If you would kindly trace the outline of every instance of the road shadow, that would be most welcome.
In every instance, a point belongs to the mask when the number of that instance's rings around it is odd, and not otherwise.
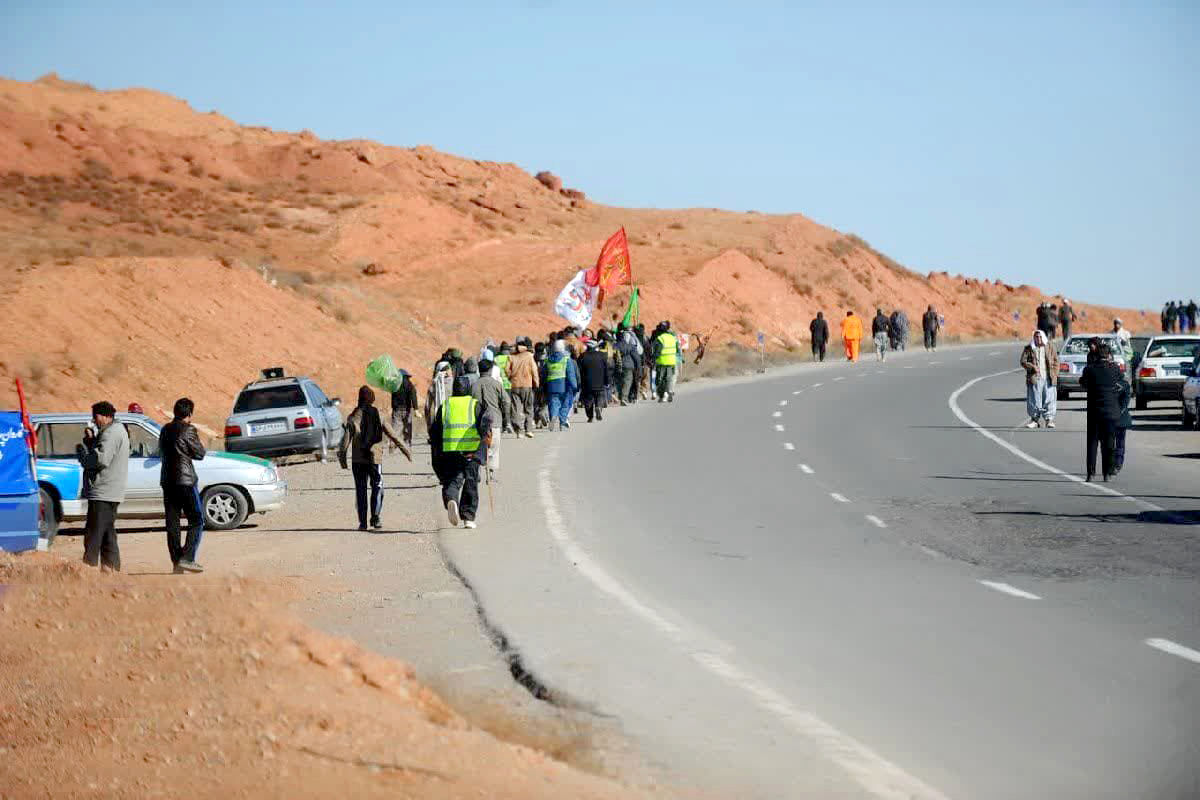
[[[117,528],[118,535],[123,534],[152,533],[166,533],[166,526],[144,526],[134,527],[122,526]],[[60,528],[56,531],[56,536],[83,536],[85,532],[85,527]],[[246,522],[232,531],[247,531],[260,529],[260,525]],[[204,534],[232,532],[228,530],[219,530],[206,525]],[[186,532],[186,522],[181,520],[181,530]]]
[[[271,532],[293,532],[316,533],[360,533],[374,535],[425,535],[437,533],[437,530],[419,530],[391,529],[387,528],[363,531],[354,526],[341,528],[335,527],[311,528],[273,528]]]
[[[1065,478],[1036,478],[1001,476],[963,476],[941,475],[926,476],[933,479],[945,480],[966,481],[987,481],[1010,482],[1055,483],[1067,483],[1070,481]]]
[[[1195,459],[1200,460],[1200,451],[1195,453],[1163,454],[1163,457],[1179,459]]]
[[[925,425],[923,426],[908,426],[909,429],[922,430],[964,430],[968,431],[975,430],[972,426],[964,425]],[[1020,425],[1015,428],[1007,426],[979,426],[981,429],[996,432],[1011,432],[1015,430],[1020,430]]]
[[[346,491],[351,492],[355,491],[355,487],[326,487],[296,490],[297,494],[305,493],[326,492],[339,492]],[[400,491],[421,489],[438,488],[441,484],[433,483],[434,484],[411,486],[392,486],[384,485],[383,491]]]
[[[1027,398],[1021,397],[1005,397],[1003,398],[986,398],[986,401],[991,402],[1016,403],[1025,403]]]
[[[1068,514],[1033,511],[986,511],[974,512],[976,516],[1011,516],[1040,517],[1067,520],[1086,520],[1102,523],[1129,523],[1179,525],[1200,525],[1200,510],[1180,510],[1178,511],[1145,511],[1134,513],[1101,514],[1097,513]]]

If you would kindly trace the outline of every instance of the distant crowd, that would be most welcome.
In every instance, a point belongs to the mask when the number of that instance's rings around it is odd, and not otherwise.
[[[893,311],[890,315],[878,308],[871,322],[871,336],[877,360],[884,360],[888,351],[905,351],[909,336],[909,321],[905,312],[899,309]],[[863,322],[852,310],[848,310],[841,322],[841,333],[845,357],[849,361],[858,361],[860,354],[861,341],[864,335]],[[822,311],[809,324],[813,360],[825,361],[830,337],[829,325]],[[922,316],[922,327],[924,347],[928,351],[936,350],[939,335],[944,325],[944,319],[930,304]]]
[[[1166,302],[1161,312],[1161,329],[1163,333],[1196,333],[1200,322],[1200,309],[1197,305],[1196,301],[1192,300],[1185,304],[1182,300]]]

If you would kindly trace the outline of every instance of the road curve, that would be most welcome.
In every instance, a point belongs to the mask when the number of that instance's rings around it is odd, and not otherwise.
[[[1200,441],[1167,431],[1174,410],[1141,414],[1125,472],[1109,488],[1082,483],[1082,402],[1063,403],[1057,430],[1025,431],[1015,347],[994,345],[912,353],[887,361],[803,366],[754,380],[717,383],[681,392],[677,403],[612,410],[607,421],[529,443],[506,440],[496,517],[475,534],[446,531],[443,542],[493,620],[543,682],[572,699],[618,719],[643,752],[675,782],[718,797],[1097,798],[1200,797],[1200,530]]]

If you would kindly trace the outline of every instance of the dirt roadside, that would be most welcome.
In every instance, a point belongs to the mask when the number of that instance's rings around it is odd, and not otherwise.
[[[121,535],[123,574],[105,577],[82,567],[79,528],[63,530],[50,555],[7,557],[0,564],[0,709],[0,796],[245,796],[265,793],[276,796],[547,797],[620,797],[667,794],[658,777],[631,750],[613,721],[537,699],[514,679],[512,664],[482,623],[472,595],[443,561],[436,534],[444,523],[426,448],[418,447],[414,464],[394,455],[385,466],[384,530],[357,532],[351,477],[333,464],[309,463],[283,467],[290,491],[285,510],[252,518],[237,532],[206,532],[200,559],[208,570],[201,576],[172,576],[159,524],[128,522]]]

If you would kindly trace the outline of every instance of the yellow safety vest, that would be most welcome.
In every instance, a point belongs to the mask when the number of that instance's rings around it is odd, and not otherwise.
[[[478,402],[470,396],[455,396],[447,399],[442,408],[442,439],[444,452],[475,452],[480,448],[481,439],[476,424],[476,417]]]
[[[510,354],[501,354],[496,356],[495,363],[500,370],[503,387],[507,390],[511,389],[511,383],[506,370],[510,358]]]
[[[659,335],[658,339],[661,344],[661,349],[656,362],[659,365],[664,365],[675,366],[677,363],[677,357],[678,349],[677,338],[672,334],[668,332],[664,332]]]
[[[547,377],[548,381],[559,380],[565,379],[567,370],[567,359],[565,356],[557,361],[548,361],[547,366]]]

